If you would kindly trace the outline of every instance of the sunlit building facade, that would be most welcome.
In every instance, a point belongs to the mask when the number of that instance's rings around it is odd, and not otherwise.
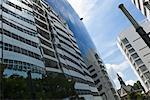
[[[133,71],[134,70],[138,77],[144,87],[146,91],[149,91],[150,89],[150,49],[143,40],[138,34],[135,30],[133,26],[125,30],[119,35],[118,40],[118,44],[120,49],[127,59],[132,67]],[[143,21],[141,24],[141,25],[150,37],[150,22],[148,21]]]
[[[47,0],[52,7],[59,15],[61,17],[65,20],[68,25],[69,29],[73,32],[74,36],[75,37],[77,41],[76,41],[78,45],[81,52],[81,54],[83,58],[86,63],[87,68],[90,73],[91,76],[95,83],[96,87],[97,87],[99,92],[103,99],[104,100],[117,100],[118,98],[117,94],[110,80],[108,75],[104,64],[102,60],[96,50],[95,46],[92,41],[84,25],[77,14],[71,6],[67,1],[68,0],[60,0],[58,3],[58,0]]]
[[[58,73],[63,74],[67,79],[75,81],[75,86],[76,92],[80,97],[84,97],[84,99],[89,100],[93,100],[96,98],[101,99],[100,95],[93,80],[90,75],[89,71],[87,70],[87,66],[81,56],[81,52],[80,51],[73,33],[69,28],[64,19],[60,18],[58,14],[52,9],[46,1],[42,0],[0,0],[1,7],[0,12],[1,16],[0,25],[0,55],[1,63],[5,64],[6,68],[4,72],[5,75],[8,76],[15,74],[27,77],[27,71],[31,71],[32,78],[40,78],[47,73]]]

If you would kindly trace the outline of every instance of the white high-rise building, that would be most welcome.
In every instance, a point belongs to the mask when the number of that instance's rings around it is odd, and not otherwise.
[[[150,90],[150,49],[143,40],[138,34],[135,30],[133,26],[131,26],[131,27],[125,30],[120,34],[118,38],[118,42],[119,48],[120,48],[122,52],[130,63],[133,69],[139,78],[139,79],[143,85],[146,91]],[[150,22],[148,21],[143,21],[141,24],[141,25],[144,29],[149,35],[150,37]]]
[[[92,48],[88,54],[88,66],[89,64],[88,71],[90,72],[91,76],[93,79],[99,92],[103,99],[104,100],[120,100],[120,99],[115,89],[114,88],[112,83],[110,79],[105,66],[102,60],[99,55],[100,54],[95,53],[96,51],[95,52]]]
[[[148,10],[148,8],[143,5],[144,3],[145,2],[150,0],[132,0],[132,1],[134,4],[142,13],[143,14],[148,18],[149,21],[150,19],[150,10]]]
[[[86,100],[93,100],[97,98],[101,100],[101,97],[96,86],[87,69],[88,66],[84,62],[80,51],[73,34],[67,25],[51,7],[46,1],[42,0],[0,0],[0,58],[0,63],[5,64],[6,66],[4,73],[8,77],[12,75],[12,74],[16,74],[22,76],[27,77],[27,73],[30,69],[32,78],[42,78],[43,75],[48,74],[46,75],[53,74],[63,74],[67,78],[75,81],[74,87],[79,97],[83,97]]]

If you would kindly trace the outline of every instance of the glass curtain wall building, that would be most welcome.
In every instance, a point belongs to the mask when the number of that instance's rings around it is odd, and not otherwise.
[[[81,52],[82,57],[83,57],[85,62],[88,67],[86,69],[90,72],[91,76],[93,79],[97,87],[100,94],[103,98],[105,100],[113,100],[118,99],[118,97],[117,93],[113,87],[113,86],[110,80],[104,65],[102,60],[99,56],[99,55],[96,50],[96,48],[93,43],[84,25],[77,14],[71,6],[67,1],[68,0],[47,0],[48,2],[52,7],[59,15],[59,17],[62,17],[67,23],[69,27],[73,33],[77,41],[77,43]]]
[[[87,66],[81,56],[81,52],[80,51],[73,33],[69,28],[65,21],[61,18],[57,14],[46,1],[42,0],[0,0],[0,13],[1,17],[0,24],[0,56],[1,62],[7,66],[4,72],[5,76],[9,76],[13,74],[18,74],[26,77],[29,70],[31,71],[32,77],[36,78],[40,78],[47,73],[60,73],[66,76],[66,78],[70,79],[75,81],[75,86],[74,86],[79,97],[83,97],[88,100],[93,100],[94,98],[98,98],[101,100],[101,98],[97,88],[87,69]]]
[[[25,76],[27,76],[26,72],[30,70],[31,70],[32,74],[32,76],[39,77],[41,77],[41,74],[44,74],[45,72],[44,64],[41,58],[42,55],[39,46],[39,40],[37,36],[37,30],[34,16],[33,15],[33,9],[31,8],[31,4],[26,5],[28,4],[25,2],[20,1],[22,0],[0,0],[1,7],[0,12],[1,16],[0,25],[0,33],[1,31],[0,38],[0,42],[1,46],[0,51],[1,52],[0,55],[1,61],[3,64],[7,64],[7,67],[4,74],[8,74],[6,75],[9,76],[13,74],[19,74]]]

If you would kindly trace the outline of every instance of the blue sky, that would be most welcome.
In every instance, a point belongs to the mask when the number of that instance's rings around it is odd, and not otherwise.
[[[123,3],[132,14],[137,21],[141,21],[145,18],[136,8],[132,3],[130,0],[68,0],[80,17],[83,17],[83,21],[92,39],[104,62],[105,63],[108,70],[110,76],[116,85],[117,88],[121,87],[120,86],[118,81],[117,80],[116,72],[120,74],[123,78],[125,80],[126,84],[131,84],[131,85],[137,80],[138,80],[137,76],[134,73],[127,61],[122,54],[118,48],[116,42],[117,44],[117,36],[125,29],[131,26],[130,22],[127,19],[120,10],[119,8],[118,10],[118,5],[121,3]]]

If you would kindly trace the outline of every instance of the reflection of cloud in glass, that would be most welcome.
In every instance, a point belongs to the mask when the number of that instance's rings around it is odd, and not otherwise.
[[[75,37],[77,41],[77,43],[81,51],[83,56],[86,56],[87,52],[88,54],[89,49],[94,48],[95,48],[95,47],[86,29],[83,24],[83,23],[80,19],[80,18],[76,13],[69,3],[65,0],[60,0],[59,2],[56,0],[48,0],[50,5],[54,8],[55,11],[61,15],[61,17],[63,17],[66,21],[69,27],[74,34]]]

